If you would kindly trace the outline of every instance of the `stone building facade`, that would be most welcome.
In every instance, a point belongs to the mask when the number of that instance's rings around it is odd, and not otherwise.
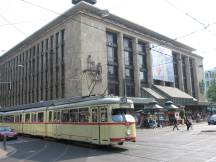
[[[200,101],[204,99],[202,89],[203,78],[202,57],[192,53],[195,49],[162,35],[112,14],[104,15],[104,10],[99,9],[84,2],[81,2],[36,32],[0,57],[0,80],[2,83],[0,86],[0,105],[3,107],[7,106],[18,105],[73,96],[100,95],[112,95],[136,97],[147,97],[142,95],[143,87],[151,89],[154,85],[158,85],[177,88],[192,96]],[[174,81],[167,81],[154,79],[152,68],[153,57],[151,53],[154,48],[152,44],[165,47],[171,51]],[[162,51],[160,55],[166,55]],[[167,63],[161,63],[162,65]]]
[[[210,86],[216,83],[216,68],[212,68],[214,69],[206,70],[205,73],[205,95],[207,101],[207,92]]]

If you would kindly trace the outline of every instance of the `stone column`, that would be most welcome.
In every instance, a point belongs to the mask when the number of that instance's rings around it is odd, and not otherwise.
[[[134,80],[135,92],[135,96],[136,96],[140,97],[141,95],[140,89],[141,87],[139,77],[139,65],[138,58],[139,60],[138,54],[139,56],[138,45],[138,40],[139,39],[135,38],[133,40],[133,58],[134,74]]]
[[[153,80],[152,65],[152,57],[150,49],[150,44],[148,44],[150,43],[146,44],[146,58],[147,62],[146,60],[147,66],[147,81],[149,88],[150,86],[150,89],[153,84]]]
[[[193,68],[194,81],[195,82],[191,84],[194,84],[195,90],[195,98],[197,99],[201,98],[200,97],[199,93],[200,91],[198,80],[198,77],[197,72],[198,74],[199,67],[194,59],[192,62],[193,66],[192,64]]]
[[[183,75],[182,66],[182,61],[181,56],[179,53],[177,56],[177,63],[178,69],[179,83],[179,89],[183,91],[184,91]]]
[[[187,82],[188,94],[192,95],[191,79],[190,65],[189,58],[190,57],[186,57],[186,70]]]

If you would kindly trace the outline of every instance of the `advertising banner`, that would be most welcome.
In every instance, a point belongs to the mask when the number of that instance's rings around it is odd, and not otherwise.
[[[172,52],[171,50],[156,44],[151,44],[151,51],[152,59],[152,63],[153,79],[158,80],[160,80],[170,82],[174,82],[174,76],[173,61]]]

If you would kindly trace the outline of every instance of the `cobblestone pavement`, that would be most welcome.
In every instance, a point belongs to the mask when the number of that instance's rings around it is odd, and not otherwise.
[[[216,126],[209,126],[205,123],[193,124],[193,130],[187,131],[185,125],[179,125],[180,131],[173,131],[171,127],[152,129],[137,129],[137,143],[127,143],[122,146],[109,148],[105,147],[93,148],[88,148],[66,143],[44,140],[36,138],[21,137],[17,140],[11,141],[8,142],[8,154],[0,147],[0,157],[0,162],[61,162],[110,162],[132,162],[182,162],[216,162]],[[0,141],[0,146],[3,144]]]

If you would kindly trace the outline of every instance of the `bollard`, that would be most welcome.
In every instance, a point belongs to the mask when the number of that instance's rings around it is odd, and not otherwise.
[[[4,150],[6,150],[7,149],[6,144],[7,138],[6,134],[4,134],[3,145]]]

